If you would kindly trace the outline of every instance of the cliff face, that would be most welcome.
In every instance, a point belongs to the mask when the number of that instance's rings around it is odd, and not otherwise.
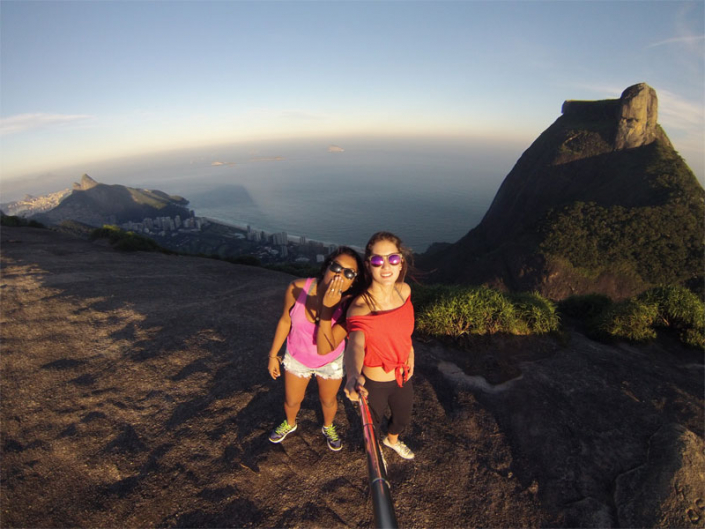
[[[536,290],[557,300],[572,294],[600,292],[616,298],[632,295],[657,281],[684,282],[702,273],[703,189],[657,123],[658,102],[656,92],[645,83],[626,88],[619,100],[591,101],[565,101],[562,114],[526,151],[505,179],[481,223],[455,244],[435,255],[420,259],[421,268],[431,271],[431,281],[484,284],[511,290]],[[665,278],[659,272],[666,268],[670,270]]]

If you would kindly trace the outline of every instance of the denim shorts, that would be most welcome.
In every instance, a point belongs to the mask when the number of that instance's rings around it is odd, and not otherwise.
[[[339,357],[325,365],[317,368],[313,368],[306,366],[292,357],[290,353],[286,350],[282,363],[286,371],[296,376],[304,378],[310,378],[313,374],[323,379],[342,379],[344,374],[343,365],[343,360],[344,354],[341,353]]]

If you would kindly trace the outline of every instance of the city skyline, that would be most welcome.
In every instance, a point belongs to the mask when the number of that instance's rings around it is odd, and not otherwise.
[[[346,137],[481,139],[498,145],[510,142],[527,146],[558,117],[563,99],[616,99],[627,86],[646,81],[659,95],[659,122],[702,184],[705,163],[704,72],[704,2],[481,2],[23,2],[4,0],[1,4],[0,182],[27,180],[69,166],[172,150],[228,143],[314,138],[326,145],[343,145]]]

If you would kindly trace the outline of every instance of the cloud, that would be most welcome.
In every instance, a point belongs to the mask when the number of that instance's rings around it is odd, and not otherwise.
[[[677,128],[683,130],[701,130],[705,121],[705,111],[701,103],[686,100],[673,93],[666,90],[658,90],[659,104],[659,122],[661,122],[669,128]]]
[[[55,127],[87,120],[93,117],[89,115],[70,115],[56,114],[34,113],[32,114],[22,114],[0,119],[0,135],[19,133],[32,130],[42,129]]]
[[[676,37],[656,42],[648,45],[647,48],[651,48],[661,46],[672,44],[677,44],[681,43],[690,44],[697,44],[697,43],[705,40],[705,35],[697,35],[691,36]]]

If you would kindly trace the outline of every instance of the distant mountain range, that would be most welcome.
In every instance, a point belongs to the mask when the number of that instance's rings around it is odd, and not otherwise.
[[[695,284],[702,291],[705,205],[705,191],[657,123],[658,99],[654,89],[643,83],[626,88],[619,100],[589,101],[565,101],[561,115],[524,153],[504,181],[481,223],[455,244],[435,244],[417,261],[431,282],[486,284],[503,290],[537,291],[553,299],[561,299],[574,294],[601,293],[618,299],[630,296],[655,284]]]
[[[26,195],[23,199],[11,202],[0,204],[0,210],[7,215],[18,216],[30,216],[50,210],[54,208],[67,196],[72,193],[69,188],[57,192],[39,196]]]
[[[84,173],[80,183],[75,183],[71,192],[67,195],[51,210],[32,215],[33,219],[48,224],[57,224],[65,220],[72,220],[95,226],[133,221],[140,221],[147,218],[180,216],[184,219],[191,214],[186,207],[189,201],[182,197],[169,195],[161,191],[132,188],[121,185],[113,185],[101,184]]]

